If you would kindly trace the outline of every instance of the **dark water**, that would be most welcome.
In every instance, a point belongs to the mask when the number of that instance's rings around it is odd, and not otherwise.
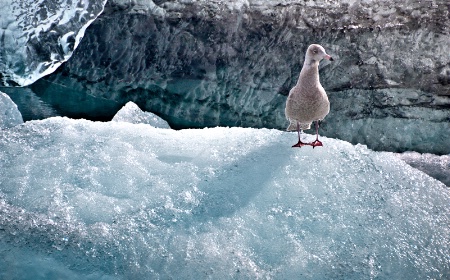
[[[24,87],[0,87],[0,91],[8,94],[13,101],[17,104],[18,108],[22,115],[24,121],[43,119],[54,116],[64,116],[75,119],[82,118],[95,121],[110,121],[123,104],[113,101],[92,96],[84,92],[80,92],[64,86],[41,79],[30,86]]]

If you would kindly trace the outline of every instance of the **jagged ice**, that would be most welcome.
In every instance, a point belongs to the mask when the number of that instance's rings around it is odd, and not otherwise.
[[[292,149],[290,144],[296,137],[295,133],[267,129],[225,128],[174,130],[133,123],[135,115],[131,114],[127,122],[95,122],[57,117],[28,122],[0,131],[0,259],[0,278],[33,279],[191,279],[195,278],[280,279],[357,279],[444,278],[449,275],[450,191],[443,184],[406,164],[392,153],[372,151],[363,146],[323,137],[324,147]]]

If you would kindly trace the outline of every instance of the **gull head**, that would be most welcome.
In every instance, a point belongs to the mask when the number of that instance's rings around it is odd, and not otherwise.
[[[322,59],[326,59],[332,61],[334,60],[331,56],[327,54],[324,48],[320,45],[316,44],[313,44],[309,46],[307,50],[305,60],[309,61],[312,60],[320,62]]]

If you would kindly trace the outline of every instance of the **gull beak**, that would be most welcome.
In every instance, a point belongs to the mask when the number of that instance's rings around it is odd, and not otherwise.
[[[334,60],[330,55],[326,54],[324,58],[330,61],[334,61]]]

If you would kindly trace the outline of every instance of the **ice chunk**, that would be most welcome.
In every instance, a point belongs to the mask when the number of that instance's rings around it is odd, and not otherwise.
[[[7,94],[11,99],[17,106],[21,114],[24,121],[34,120],[39,119],[43,119],[54,116],[58,116],[58,114],[54,108],[49,103],[44,101],[41,97],[37,96],[30,88],[26,87],[2,87],[0,90]]]
[[[0,20],[2,37],[2,46],[0,50],[0,70],[1,84],[7,86],[22,85],[29,85],[41,77],[51,73],[57,69],[61,64],[69,59],[81,40],[87,27],[92,23],[103,10],[106,0],[95,1],[89,0],[82,0],[70,1],[66,0],[58,1],[54,0],[44,1],[22,0],[23,1],[5,0],[2,3],[2,16]]]
[[[131,102],[126,103],[124,107],[113,117],[112,121],[121,122],[127,122],[135,124],[141,123],[150,125],[155,127],[162,128],[170,128],[169,124],[166,121],[154,114],[149,112],[143,112],[135,103]]]
[[[18,109],[16,104],[13,102],[9,96],[2,92],[0,92],[0,130],[3,129],[9,128],[17,125],[23,123],[22,115],[21,114]]]
[[[449,187],[450,187],[450,155],[444,155],[440,156],[431,154],[422,154],[415,152],[404,152],[406,153],[398,154],[398,156],[413,167],[414,167],[441,181]]]
[[[290,147],[296,140],[296,134],[267,129],[221,128],[181,130],[162,129],[120,122],[95,122],[56,117],[38,121],[30,121],[0,133],[0,278],[19,278],[27,269],[42,266],[42,272],[67,279],[109,279],[298,279],[433,279],[446,278],[450,271],[449,239],[450,219],[450,190],[441,183],[407,164],[391,153],[372,151],[363,146],[323,137],[324,147],[294,149]],[[307,141],[314,139],[313,135],[305,135]],[[28,262],[20,257],[30,255]]]

